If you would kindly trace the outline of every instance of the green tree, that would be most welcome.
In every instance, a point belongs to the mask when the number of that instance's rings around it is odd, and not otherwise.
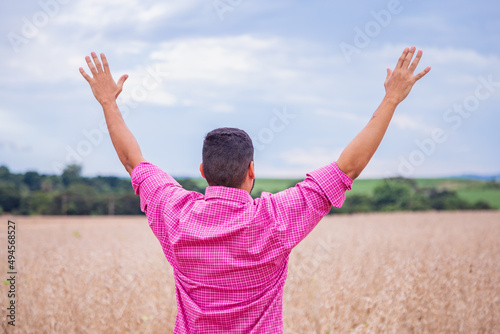
[[[493,209],[489,203],[483,200],[480,200],[473,204],[472,209],[475,210],[491,210]]]
[[[345,201],[343,205],[340,209],[336,209],[332,208],[331,213],[349,213],[366,212],[370,212],[375,211],[373,200],[371,196],[360,194],[355,194],[348,197]]]
[[[59,195],[55,196],[51,210],[54,214],[81,215],[89,215],[93,213],[92,210],[93,209],[97,192],[90,186],[83,184],[75,183],[77,184],[72,184],[66,189],[62,191]]]
[[[120,215],[137,215],[142,213],[140,206],[140,201],[139,196],[132,193],[124,194],[120,196],[116,199],[115,206],[115,214]]]
[[[24,174],[23,181],[28,187],[31,191],[36,191],[41,189],[42,179],[42,177],[37,172],[33,171],[29,171]]]
[[[414,181],[400,178],[393,179],[385,179],[383,183],[375,188],[373,198],[375,208],[379,211],[400,211],[409,209],[410,207],[412,196],[414,192]]]
[[[455,191],[445,190],[441,191],[433,190],[430,195],[430,203],[432,208],[436,210],[462,210],[471,209],[472,207],[468,202],[458,196],[458,195]]]
[[[12,184],[7,183],[7,184],[0,185],[0,204],[5,212],[13,212],[19,209],[21,202],[21,197],[20,190]]]
[[[0,180],[3,181],[8,181],[10,178],[10,173],[9,169],[5,166],[0,166]]]
[[[64,170],[61,177],[62,179],[63,185],[67,187],[70,185],[79,181],[81,181],[81,174],[82,168],[80,165],[72,164],[73,165],[68,165]]]
[[[30,195],[27,200],[27,206],[29,214],[46,215],[51,214],[51,209],[54,198],[54,196],[49,193],[42,191],[38,191]]]
[[[419,189],[412,196],[409,205],[408,209],[409,209],[413,211],[421,211],[430,210],[431,208],[430,201],[428,195],[423,191]]]
[[[178,182],[184,189],[198,192],[204,194],[205,190],[205,188],[199,187],[195,181],[189,178],[184,178],[186,179],[179,179],[177,180]]]

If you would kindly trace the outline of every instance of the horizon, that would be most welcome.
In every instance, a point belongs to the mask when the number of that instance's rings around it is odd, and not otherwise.
[[[497,174],[475,174],[467,173],[459,175],[444,175],[421,177],[410,177],[406,179],[422,180],[427,179],[433,180],[444,179],[458,179],[471,180],[484,181],[486,182],[491,180],[498,181],[500,180],[500,172]],[[114,177],[121,179],[130,179],[130,176],[108,174],[88,175],[82,172],[81,177],[85,178]],[[12,171],[7,165],[0,165],[0,168],[5,167],[8,169],[11,174],[25,174],[29,172],[35,172],[42,176],[61,176],[61,174],[47,174],[34,170],[27,170],[23,172],[18,172]],[[259,177],[257,174],[256,180],[299,180],[304,179],[305,175],[302,177]],[[362,175],[354,180],[381,180],[389,178],[403,177],[398,175],[383,177],[363,177]],[[204,178],[200,176],[171,175],[175,179],[183,179],[204,180]]]

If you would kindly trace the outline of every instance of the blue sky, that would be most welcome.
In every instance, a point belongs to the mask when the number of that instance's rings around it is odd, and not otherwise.
[[[56,175],[69,163],[81,163],[85,175],[127,175],[115,154],[104,127],[102,111],[77,68],[85,65],[84,57],[93,51],[106,53],[115,79],[125,73],[130,74],[119,102],[126,121],[138,140],[145,158],[176,176],[198,176],[203,136],[211,129],[226,126],[242,128],[250,134],[256,147],[255,161],[257,177],[303,177],[307,172],[337,159],[342,150],[367,122],[383,97],[386,68],[393,67],[404,47],[414,45],[425,51],[419,70],[432,65],[432,71],[415,86],[408,99],[400,105],[384,140],[362,177],[430,177],[473,173],[487,175],[500,173],[500,33],[500,6],[498,1],[332,1],[194,0],[174,1],[140,0],[117,1],[75,0],[43,0],[39,1],[3,1],[0,5],[0,51],[3,57],[0,67],[0,165],[6,165],[14,172],[36,171]]]

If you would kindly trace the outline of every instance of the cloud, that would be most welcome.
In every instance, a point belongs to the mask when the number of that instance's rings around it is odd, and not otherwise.
[[[296,167],[304,167],[309,170],[316,169],[333,161],[337,159],[342,151],[342,149],[330,149],[322,147],[314,147],[310,149],[300,148],[295,148],[285,151],[280,154],[280,158],[288,165]]]
[[[350,112],[336,111],[325,109],[320,108],[315,110],[313,113],[319,117],[330,117],[344,121],[357,124],[366,124],[368,120],[366,118]]]
[[[2,120],[0,123],[0,134],[8,139],[9,137],[13,138],[19,134],[24,132],[29,133],[34,129],[33,125],[29,124],[19,117],[13,110],[9,110],[4,108],[0,108],[0,119]]]
[[[162,66],[170,72],[172,80],[185,81],[195,80],[199,82],[208,82],[212,85],[230,85],[242,83],[247,79],[246,75],[262,70],[264,60],[261,56],[266,52],[278,48],[278,41],[270,39],[261,39],[246,35],[232,37],[180,39],[159,44],[158,50],[149,55],[152,60],[163,64]]]
[[[151,0],[129,0],[125,2],[118,0],[109,0],[105,2],[97,0],[87,0],[76,2],[70,11],[66,11],[57,18],[58,25],[75,24],[99,31],[114,30],[118,25],[125,29],[129,26],[134,26],[140,31],[146,31],[158,21],[170,19],[188,11],[194,7],[203,3],[201,0],[187,0],[179,1],[159,2]]]
[[[234,106],[229,104],[216,104],[218,105],[214,105],[211,109],[212,111],[220,113],[229,113],[234,112]]]
[[[416,117],[412,117],[406,114],[395,114],[392,119],[391,123],[398,127],[399,129],[404,130],[424,130],[428,128],[429,127],[416,120]]]
[[[21,144],[11,141],[0,141],[0,151],[8,151],[16,153],[21,153],[25,154],[33,149],[34,148],[30,145],[25,145]]]

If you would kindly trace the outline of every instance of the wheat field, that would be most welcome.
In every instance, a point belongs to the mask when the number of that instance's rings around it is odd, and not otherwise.
[[[284,333],[500,333],[500,212],[474,212],[365,214],[326,217],[318,226],[291,254],[288,277],[284,293]],[[175,322],[176,307],[172,271],[144,217],[10,217],[16,224],[16,263],[17,267],[16,294],[16,327],[7,325],[8,285],[1,284],[0,298],[1,332],[13,333],[171,333]],[[7,216],[2,216],[0,235],[0,269],[5,277],[7,270]]]

